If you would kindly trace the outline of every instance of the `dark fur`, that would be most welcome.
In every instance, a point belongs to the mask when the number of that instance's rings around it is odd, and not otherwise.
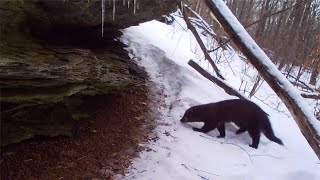
[[[263,132],[268,139],[277,143],[283,145],[282,141],[274,135],[268,116],[261,108],[252,102],[247,100],[233,99],[235,100],[230,100],[222,101],[215,103],[206,104],[192,107],[186,110],[185,114],[180,121],[184,123],[189,122],[204,122],[204,126],[200,129],[194,127],[193,130],[201,132],[206,133],[218,127],[220,134],[218,137],[225,137],[225,122],[232,122],[236,124],[239,128],[235,134],[239,134],[248,131],[248,132],[252,139],[252,143],[251,147],[258,148],[259,143],[260,139],[260,133]]]

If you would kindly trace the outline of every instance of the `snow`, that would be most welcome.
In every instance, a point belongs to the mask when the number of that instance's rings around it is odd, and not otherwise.
[[[272,76],[278,80],[280,84],[283,88],[292,98],[298,106],[304,113],[313,127],[316,131],[319,137],[320,135],[320,123],[311,112],[311,108],[306,104],[304,100],[301,96],[298,90],[297,90],[293,86],[281,73],[272,62],[269,58],[264,52],[255,42],[240,23],[227,6],[222,0],[211,0],[221,12],[221,13],[228,23],[232,28],[238,35],[244,43],[247,48],[251,50],[254,54],[261,62],[267,69]]]
[[[187,180],[207,179],[230,180],[237,179],[260,180],[272,179],[277,180],[296,180],[305,179],[312,180],[320,179],[320,166],[319,161],[285,107],[267,84],[263,83],[256,96],[252,100],[268,113],[276,136],[284,141],[285,147],[272,142],[262,134],[258,150],[247,146],[252,142],[247,132],[236,136],[235,132],[237,128],[231,124],[226,125],[226,139],[216,138],[218,131],[214,130],[206,134],[193,131],[191,126],[199,127],[203,124],[196,123],[190,124],[183,124],[179,121],[185,110],[191,106],[212,102],[236,98],[227,94],[219,87],[204,78],[187,64],[191,58],[202,66],[212,72],[208,66],[208,62],[202,61],[203,55],[191,32],[187,31],[184,21],[176,17],[177,22],[170,26],[156,21],[152,21],[125,29],[121,41],[128,45],[127,49],[131,58],[146,70],[151,80],[164,90],[166,105],[160,108],[161,116],[156,119],[158,124],[155,130],[155,135],[160,139],[140,145],[149,149],[140,153],[139,157],[133,160],[132,164],[125,176],[118,176],[117,179]],[[256,76],[256,71],[242,61],[236,52],[232,49],[224,50],[220,48],[215,56],[222,58],[218,67],[229,84],[239,88],[242,80],[236,78],[242,76],[250,82],[250,78],[242,75],[244,67],[248,69],[248,76]],[[229,59],[229,63],[223,63],[227,58]],[[264,100],[259,102],[258,98]],[[206,41],[210,40],[202,37]],[[274,110],[275,105],[278,109]]]

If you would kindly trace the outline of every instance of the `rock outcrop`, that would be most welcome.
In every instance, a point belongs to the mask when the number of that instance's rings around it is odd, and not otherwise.
[[[105,0],[105,21],[106,27],[115,27],[120,29],[124,28],[154,19],[160,18],[162,15],[167,14],[175,10],[176,6],[179,1],[175,0]],[[101,0],[56,0],[52,1],[44,0],[39,0],[35,3],[42,9],[45,10],[51,23],[55,25],[58,25],[81,28],[82,27],[88,27],[101,26],[102,15],[101,6]]]
[[[93,96],[111,93],[143,83],[144,73],[135,65],[129,59],[121,44],[113,39],[121,35],[120,29],[146,21],[157,18],[174,10],[177,0],[136,0],[136,7],[132,6],[134,1],[122,0],[116,0],[114,21],[113,17],[113,1],[106,0],[106,10],[104,26],[104,38],[101,37],[101,0],[57,0],[53,1],[41,0],[2,0],[0,4],[0,21],[1,25],[0,44],[0,80],[1,94],[0,98],[1,106],[1,146],[19,142],[37,136],[56,136],[60,135],[71,136],[75,130],[75,125],[84,117],[89,116],[83,106],[83,102],[86,96]]]

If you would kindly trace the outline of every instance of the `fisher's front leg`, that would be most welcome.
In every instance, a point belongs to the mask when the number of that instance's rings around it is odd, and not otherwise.
[[[216,128],[216,127],[211,125],[207,123],[205,123],[203,127],[201,129],[197,128],[194,127],[193,130],[196,131],[206,133]]]

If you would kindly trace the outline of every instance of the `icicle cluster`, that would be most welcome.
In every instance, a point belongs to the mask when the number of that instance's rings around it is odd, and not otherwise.
[[[136,14],[136,10],[140,8],[139,7],[140,1],[138,0],[133,0],[133,5],[134,15]],[[126,5],[126,1],[127,1],[127,6],[128,10],[130,7],[130,3],[132,0],[123,0],[123,6],[125,6]]]
[[[105,12],[105,0],[101,0],[101,4],[102,20],[102,38],[104,33],[104,28]],[[140,1],[138,0],[133,0],[133,9],[134,15],[136,14],[136,10],[140,8],[139,7]],[[113,0],[113,7],[112,18],[114,22],[115,20],[116,4],[116,0]],[[130,8],[130,4],[131,0],[123,0],[123,6],[125,6],[127,1],[128,10]],[[111,0],[109,0],[109,5],[111,5]],[[89,0],[88,1],[89,3]]]

